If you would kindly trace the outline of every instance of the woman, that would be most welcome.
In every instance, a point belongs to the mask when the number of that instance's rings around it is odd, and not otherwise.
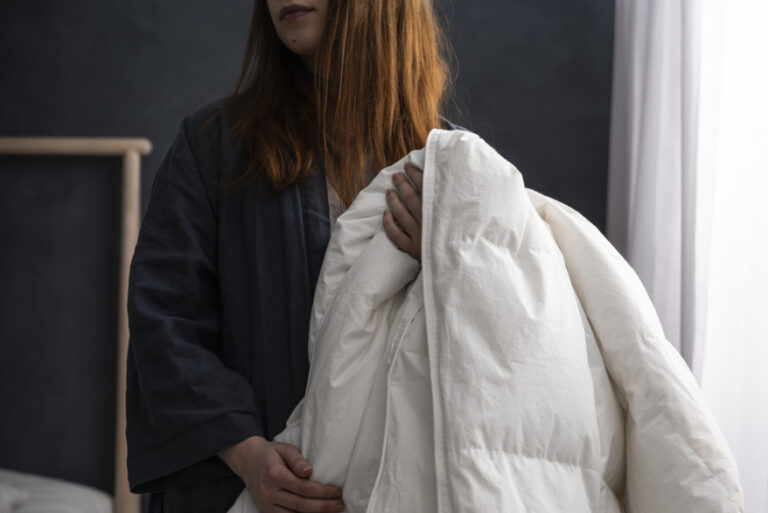
[[[308,372],[306,342],[314,288],[333,221],[380,169],[425,144],[430,129],[456,127],[439,115],[446,90],[447,67],[440,53],[441,35],[426,0],[370,0],[362,3],[333,0],[256,0],[242,74],[233,96],[206,106],[186,118],[155,179],[131,267],[128,304],[131,335],[128,363],[127,422],[129,480],[134,493],[150,492],[150,512],[226,512],[245,486],[261,511],[343,511],[340,488],[311,480],[311,466],[293,445],[270,442],[304,394]],[[393,244],[416,259],[420,259],[420,171],[412,166],[390,188],[382,224]]]

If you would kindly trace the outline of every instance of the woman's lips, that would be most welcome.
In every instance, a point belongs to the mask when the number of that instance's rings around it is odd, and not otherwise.
[[[312,11],[314,9],[305,8],[307,9],[301,9],[295,10],[291,12],[288,12],[281,17],[281,20],[293,20],[299,18]]]

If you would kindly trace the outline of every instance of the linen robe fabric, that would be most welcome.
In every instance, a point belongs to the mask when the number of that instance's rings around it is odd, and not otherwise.
[[[313,479],[342,486],[349,513],[509,511],[662,513],[667,512],[738,512],[744,509],[733,459],[684,361],[666,340],[651,302],[634,272],[594,226],[568,206],[525,188],[520,173],[478,136],[465,131],[432,130],[426,145],[381,172],[337,221],[324,260],[314,299],[309,335],[310,374],[306,393],[277,439],[297,445],[314,468]],[[408,160],[424,170],[421,266],[391,243],[382,229],[381,215],[386,207],[383,192]],[[229,513],[252,513],[258,510],[244,491]]]
[[[326,180],[321,170],[311,175],[304,183],[289,188],[270,200],[262,198],[267,185],[260,180],[240,192],[230,193],[216,186],[222,165],[231,181],[249,164],[247,155],[239,140],[230,140],[227,120],[218,118],[206,123],[222,104],[220,99],[186,117],[154,180],[130,270],[128,301],[130,338],[127,369],[127,427],[129,483],[134,493],[150,492],[150,511],[170,513],[225,512],[245,485],[218,457],[217,452],[255,434],[271,439],[285,427],[285,421],[304,393],[308,375],[307,340],[312,297],[330,232]],[[446,128],[455,126],[443,118]]]

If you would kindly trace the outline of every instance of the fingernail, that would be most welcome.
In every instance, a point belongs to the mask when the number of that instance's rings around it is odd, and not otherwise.
[[[299,469],[300,472],[305,472],[311,469],[311,466],[306,466]]]

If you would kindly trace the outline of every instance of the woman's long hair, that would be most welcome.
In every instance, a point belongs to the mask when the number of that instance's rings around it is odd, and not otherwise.
[[[414,149],[424,146],[429,130],[440,127],[443,104],[451,83],[450,70],[443,53],[451,51],[428,0],[329,0],[326,22],[316,57],[314,74],[307,70],[300,58],[282,44],[271,21],[265,0],[256,0],[242,69],[235,91],[224,105],[224,111],[231,122],[231,136],[240,138],[250,157],[250,165],[241,176],[225,185],[235,187],[261,174],[278,191],[305,180],[316,158],[347,207],[365,185],[366,158],[377,170],[385,167]]]

